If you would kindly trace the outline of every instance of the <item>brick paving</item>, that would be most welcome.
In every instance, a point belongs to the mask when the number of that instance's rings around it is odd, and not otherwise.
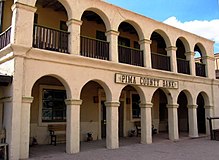
[[[47,145],[37,145],[30,148],[30,160],[219,160],[219,141],[211,141],[209,137],[204,137],[195,139],[191,139],[187,137],[182,137],[179,141],[175,142],[168,140],[166,135],[153,138],[153,144],[147,145],[141,144],[139,143],[140,139],[139,137],[135,137],[123,138],[120,139],[120,148],[118,149],[110,150],[105,148],[105,140],[100,141],[84,142],[81,143],[81,152],[76,154],[70,155],[65,153],[65,144],[58,144],[57,146]]]

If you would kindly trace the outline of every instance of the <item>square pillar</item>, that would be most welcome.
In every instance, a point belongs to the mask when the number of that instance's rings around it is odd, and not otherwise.
[[[117,31],[111,30],[106,32],[107,40],[109,43],[110,41],[109,46],[109,60],[117,63],[119,62],[118,54],[119,56],[118,49],[118,40],[119,32]]]
[[[194,60],[195,53],[193,52],[187,52],[185,53],[186,59],[187,60],[189,61],[190,73],[191,75],[196,76],[196,71],[195,62],[195,58]]]
[[[204,57],[202,57],[203,63],[205,64],[206,76],[207,77],[211,79],[215,79],[216,78],[215,75],[215,58],[214,57],[206,56]]]
[[[141,110],[141,143],[144,144],[151,144],[152,142],[152,124],[151,113],[151,109],[153,104],[151,103],[148,103],[144,104],[140,104]]]
[[[119,140],[118,123],[118,107],[120,106],[120,102],[105,102],[106,110],[106,142],[106,147],[109,149],[114,149],[119,148]]]
[[[145,51],[144,52],[144,66],[148,68],[152,68],[151,63],[151,50],[150,45],[152,42],[153,41],[146,39],[142,39],[144,40],[140,40],[139,42],[141,50]]]
[[[22,97],[22,101],[21,116],[21,123],[20,140],[20,159],[25,159],[29,158],[29,145],[30,129],[30,110],[31,104],[33,101],[33,97]]]
[[[176,53],[177,47],[173,46],[171,46],[167,48],[166,47],[167,55],[170,56],[170,63],[171,71],[175,73],[179,72],[177,70],[177,64]]]
[[[189,126],[189,137],[195,138],[193,137],[198,137],[198,133],[197,118],[197,105],[188,105],[187,108],[188,106],[188,110]]]
[[[178,104],[173,104],[169,105],[169,104],[167,105],[168,111],[168,127],[169,135],[169,139],[173,141],[179,140],[178,125],[178,115],[177,111],[178,107]]]
[[[68,40],[68,51],[71,55],[72,54],[80,55],[80,33],[81,29],[82,21],[74,19],[69,19],[71,20],[68,20],[66,24],[67,24],[68,28],[68,32],[70,32]]]
[[[210,128],[209,123],[207,119],[207,117],[213,117],[213,106],[208,105],[208,107],[206,104],[205,109],[205,113],[206,127],[206,134],[209,135],[210,135]],[[213,124],[214,126],[214,123]]]
[[[33,38],[33,34],[34,16],[35,11],[36,13],[36,9],[35,7],[24,4],[17,2],[13,4],[11,8],[13,13],[12,15],[11,30],[11,43],[13,44],[17,44],[28,47],[32,47]],[[25,39],[24,37],[25,34]]]
[[[65,100],[66,105],[67,109],[67,113],[66,130],[66,152],[69,154],[78,153],[80,150],[80,107],[82,103],[82,100]]]

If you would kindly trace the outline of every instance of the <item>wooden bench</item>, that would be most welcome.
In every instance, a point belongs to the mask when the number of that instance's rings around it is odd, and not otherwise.
[[[136,121],[135,123],[136,131],[136,136],[139,137],[137,136],[141,135],[141,122],[140,121]],[[152,124],[152,135],[157,134],[157,128],[156,130]]]
[[[66,124],[49,124],[48,126],[48,130],[50,133],[50,142],[51,146],[53,143],[56,147],[57,142],[65,142],[66,140]]]

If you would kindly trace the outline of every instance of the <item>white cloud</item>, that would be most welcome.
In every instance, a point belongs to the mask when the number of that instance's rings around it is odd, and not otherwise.
[[[184,30],[201,36],[211,40],[215,41],[215,46],[218,46],[219,44],[219,19],[216,19],[208,21],[206,20],[202,21],[196,20],[192,21],[184,22],[179,21],[176,17],[173,16],[165,20],[164,23],[168,24],[170,25]]]

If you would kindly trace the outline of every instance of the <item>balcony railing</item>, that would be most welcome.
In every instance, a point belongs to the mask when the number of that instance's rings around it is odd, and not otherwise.
[[[118,47],[119,57],[119,61],[120,63],[124,63],[138,66],[144,66],[143,63],[144,65],[144,60],[143,60],[144,58],[143,51],[142,51],[138,49],[128,47],[119,45]]]
[[[35,24],[34,26],[33,41],[33,47],[48,50],[55,51],[64,53],[68,53],[68,37],[69,33],[68,32],[59,30],[46,27]]]
[[[10,43],[11,29],[11,25],[9,28],[0,34],[0,49],[4,48],[6,46]]]
[[[205,64],[201,63],[195,63],[196,69],[196,76],[199,76],[206,77]]]
[[[188,61],[184,59],[177,58],[177,65],[178,73],[190,74],[190,72],[189,61]]]
[[[151,53],[152,61],[152,68],[163,70],[170,71],[170,58],[169,56],[156,53]]]
[[[107,42],[105,41],[92,38],[83,36],[81,36],[80,47],[80,54],[83,56],[87,57],[100,59],[105,60],[109,60],[109,42]]]

